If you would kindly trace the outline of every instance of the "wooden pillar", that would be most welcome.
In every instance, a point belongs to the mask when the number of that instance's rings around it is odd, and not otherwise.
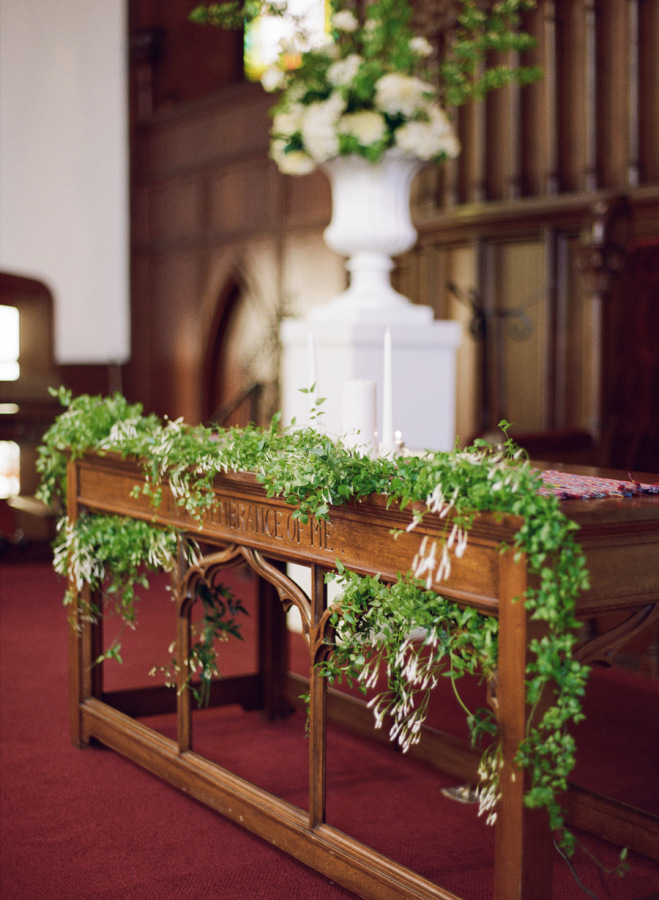
[[[586,96],[584,114],[585,114],[584,129],[586,154],[582,185],[585,190],[591,192],[596,190],[598,186],[597,149],[597,67],[596,63],[597,43],[597,15],[594,0],[586,0],[585,7],[585,55],[584,59],[585,73],[585,89]]]
[[[627,183],[632,188],[638,187],[640,178],[640,97],[639,82],[640,74],[639,15],[638,0],[627,0],[628,34],[628,74],[629,86],[627,99],[628,105]]]
[[[545,7],[544,32],[544,95],[545,122],[544,126],[546,153],[546,167],[544,180],[545,192],[549,195],[557,194],[559,185],[558,170],[558,132],[557,99],[556,17],[555,2],[547,0]]]

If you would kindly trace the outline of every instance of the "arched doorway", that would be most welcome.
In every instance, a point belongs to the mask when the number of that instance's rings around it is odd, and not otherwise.
[[[277,405],[278,337],[278,323],[272,319],[271,313],[249,294],[239,274],[234,273],[225,283],[219,294],[214,316],[211,325],[204,366],[202,408],[204,420],[224,426],[244,426],[251,422],[260,425],[267,425]]]

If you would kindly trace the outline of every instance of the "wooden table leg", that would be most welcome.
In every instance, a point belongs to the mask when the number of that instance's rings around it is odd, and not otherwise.
[[[317,670],[316,665],[319,660],[316,643],[317,629],[327,605],[327,590],[324,580],[324,570],[317,566],[312,566],[312,604],[313,626],[312,638],[310,642],[310,670],[309,751],[309,827],[313,829],[324,823],[326,807],[326,756],[327,750],[326,733],[327,711],[327,683],[325,677]]]
[[[263,710],[265,716],[272,720],[280,719],[290,715],[292,708],[286,697],[286,683],[288,667],[288,631],[285,610],[275,587],[263,578],[259,578],[258,589],[259,626],[258,641],[258,650],[259,672],[262,680]]]
[[[546,810],[531,810],[524,805],[525,781],[524,774],[514,762],[520,741],[524,738],[527,713],[524,686],[529,634],[529,619],[522,600],[526,589],[526,574],[524,562],[514,563],[514,551],[508,551],[500,560],[499,652],[497,698],[497,713],[502,742],[503,756],[495,840],[495,897],[499,900],[551,900],[552,889],[553,844]]]

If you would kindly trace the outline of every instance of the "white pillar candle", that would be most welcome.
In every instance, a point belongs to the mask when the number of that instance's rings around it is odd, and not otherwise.
[[[317,387],[316,351],[314,338],[312,332],[308,332],[308,383],[306,387],[310,390],[313,389],[314,395],[316,392],[314,385]]]
[[[393,420],[393,377],[392,354],[392,342],[390,329],[387,328],[384,340],[383,390],[382,423],[381,452],[386,453],[395,451],[395,444]]]
[[[342,432],[345,443],[352,447],[361,449],[364,455],[372,453],[376,447],[375,441],[376,423],[376,382],[369,380],[352,380],[343,382],[342,387]]]

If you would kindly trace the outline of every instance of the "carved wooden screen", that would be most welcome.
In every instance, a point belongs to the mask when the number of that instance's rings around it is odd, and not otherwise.
[[[538,0],[536,8],[524,15],[525,28],[537,38],[537,47],[521,61],[541,65],[545,76],[532,86],[506,88],[491,95],[485,103],[468,105],[453,111],[463,149],[459,158],[440,168],[423,173],[416,187],[415,217],[420,233],[420,243],[395,273],[401,288],[419,302],[431,304],[439,317],[458,317],[466,328],[459,359],[457,430],[461,440],[494,429],[502,416],[515,423],[518,433],[545,438],[545,447],[562,436],[570,440],[581,458],[607,465],[607,427],[612,399],[603,375],[614,359],[617,371],[626,366],[613,324],[621,319],[621,304],[635,302],[620,280],[630,277],[624,262],[630,240],[659,237],[659,4],[654,0],[553,0]],[[428,0],[420,5],[419,21],[441,46],[440,28],[449,27],[457,5],[449,0]]]

